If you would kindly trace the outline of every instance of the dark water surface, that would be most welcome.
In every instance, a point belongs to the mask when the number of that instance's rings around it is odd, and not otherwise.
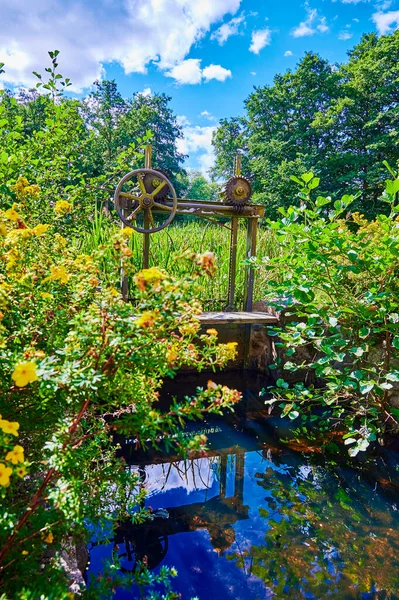
[[[243,400],[233,415],[190,426],[192,430],[206,432],[210,448],[209,457],[186,460],[154,454],[138,454],[127,442],[123,451],[130,468],[137,470],[148,493],[145,506],[153,508],[154,520],[141,525],[124,524],[118,531],[116,541],[124,569],[134,569],[135,561],[147,557],[149,568],[157,570],[163,565],[174,566],[179,572],[173,588],[181,593],[184,600],[196,597],[200,600],[335,599],[397,599],[399,593],[399,453],[385,450],[377,455],[350,462],[343,456],[332,460],[313,448],[293,442],[285,444],[279,440],[291,437],[284,420],[268,416],[258,392],[266,383],[249,374],[224,374],[211,377],[243,391]],[[173,395],[190,395],[209,378],[187,375],[167,384],[163,396],[164,403]],[[113,543],[96,545],[92,550],[89,577],[100,573],[103,559],[111,558]],[[137,590],[127,591],[117,590],[115,600],[130,600],[137,597]]]

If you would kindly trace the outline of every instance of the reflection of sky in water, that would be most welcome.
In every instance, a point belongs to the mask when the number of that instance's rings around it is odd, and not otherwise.
[[[199,600],[266,600],[273,598],[305,598],[321,600],[358,598],[362,600],[399,598],[391,588],[391,595],[362,593],[353,585],[346,587],[340,574],[341,567],[351,570],[351,565],[343,562],[357,561],[356,543],[362,549],[362,539],[386,543],[386,536],[391,536],[392,556],[385,555],[380,567],[399,572],[399,543],[393,532],[399,529],[399,519],[392,498],[386,498],[381,486],[374,481],[362,481],[357,471],[338,465],[326,469],[321,457],[304,456],[285,448],[245,452],[237,446],[237,452],[205,458],[144,466],[145,486],[148,491],[146,505],[155,510],[168,509],[169,519],[156,518],[146,534],[143,529],[134,532],[140,542],[159,533],[168,539],[167,552],[158,565],[175,566],[180,576],[173,581],[173,589],[181,593],[183,600],[198,596]],[[262,569],[267,570],[275,557],[297,563],[297,593],[292,588],[274,595],[262,580]],[[101,560],[111,554],[112,546],[96,546],[92,551],[90,571],[95,574],[101,569]],[[373,591],[373,572],[379,565],[378,558],[359,557],[363,564],[360,571],[370,583],[368,590]],[[281,532],[282,548],[276,543],[276,552],[262,554],[274,529],[285,522],[290,525]],[[319,593],[308,592],[305,581],[319,577],[325,578]],[[117,590],[115,600],[132,600],[134,593]],[[379,544],[370,546],[370,551],[378,553]],[[311,512],[304,519],[301,507]],[[335,544],[341,544],[342,557]],[[239,437],[241,445],[244,438],[242,430]],[[247,447],[254,448],[253,438]],[[230,439],[227,447],[233,448]]]

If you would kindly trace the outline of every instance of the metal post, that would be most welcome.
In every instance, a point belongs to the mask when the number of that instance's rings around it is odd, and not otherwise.
[[[235,473],[234,492],[234,496],[239,502],[242,506],[244,499],[244,481],[245,459],[245,453],[242,452],[238,453],[237,451],[236,458],[236,468]]]
[[[236,281],[237,259],[237,249],[238,229],[239,221],[238,217],[233,216],[231,226],[230,249],[229,274],[228,287],[228,302],[224,309],[227,312],[233,312],[237,310],[235,303],[235,287]],[[236,154],[234,162],[234,176],[241,176],[241,156]]]
[[[255,271],[248,264],[246,267],[245,279],[244,302],[244,312],[252,312]],[[246,260],[247,260],[256,255],[256,241],[258,222],[258,218],[248,218],[247,229]]]
[[[223,454],[220,457],[220,497],[225,499],[226,493],[227,470],[227,455]]]
[[[143,268],[148,270],[149,266],[150,239],[150,234],[144,232],[143,249]],[[145,169],[152,169],[152,145],[147,144],[145,148]],[[149,230],[150,224],[149,216],[147,210],[145,210],[144,217],[144,228]]]

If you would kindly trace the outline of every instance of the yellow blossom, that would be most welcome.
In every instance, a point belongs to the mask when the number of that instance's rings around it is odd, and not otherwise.
[[[226,345],[229,350],[231,350],[235,351],[238,344],[237,342],[228,342]]]
[[[218,333],[216,329],[212,328],[208,329],[207,328],[206,333],[209,335],[214,336],[212,337],[217,337],[218,335]]]
[[[50,531],[46,537],[44,538],[44,542],[51,544],[53,542],[54,538],[54,537],[51,531]]]
[[[12,473],[12,468],[8,467],[4,464],[0,462],[0,485],[4,487],[8,486],[10,482],[10,476]]]
[[[25,476],[27,473],[26,467],[22,466],[20,467],[19,467],[15,470],[18,476],[21,478],[25,477]]]
[[[49,299],[53,298],[53,295],[51,293],[45,292],[41,292],[40,295],[43,299]]]
[[[116,298],[120,296],[120,292],[116,289],[114,287],[110,287],[109,289],[108,287],[108,292],[110,293],[112,297]]]
[[[35,235],[38,236],[44,235],[42,234],[46,233],[50,226],[49,224],[40,224],[36,226],[30,231]]]
[[[50,275],[45,281],[49,280],[56,281],[60,281],[60,283],[67,283],[69,279],[69,275],[66,271],[64,266],[60,265],[62,266],[52,266],[50,269]]]
[[[5,211],[5,213],[4,213],[6,218],[12,221],[17,221],[21,218],[15,209],[15,205],[13,205],[13,207]]]
[[[29,552],[25,550],[23,550],[21,554],[25,556],[29,554]]]
[[[134,231],[131,227],[124,227],[121,231],[121,235],[125,237],[130,238],[132,235]]]
[[[23,463],[25,459],[24,458],[24,451],[23,447],[19,445],[15,445],[12,451],[9,451],[6,455],[5,460],[9,461],[13,464]]]
[[[6,238],[9,243],[17,242],[20,240],[24,240],[30,237],[31,233],[31,229],[23,227],[25,228],[23,228],[13,229],[9,231]]]
[[[151,327],[155,322],[155,315],[151,312],[144,312],[140,317],[135,320],[135,323],[138,327],[145,328]]]
[[[4,237],[7,235],[7,229],[4,223],[0,223],[0,234],[3,238]]]
[[[33,361],[28,361],[26,362],[17,364],[12,375],[13,380],[18,387],[24,387],[30,383],[39,380],[36,371],[36,363]]]
[[[144,291],[148,285],[151,286],[158,286],[160,282],[166,278],[166,274],[156,267],[150,267],[152,268],[140,270],[133,278],[135,283],[138,287],[140,291]]]
[[[54,209],[54,211],[60,214],[70,213],[72,210],[72,204],[65,200],[60,200],[56,202]]]
[[[0,419],[0,427],[3,431],[3,432],[7,434],[11,434],[17,437],[18,437],[18,430],[20,426],[21,425],[17,422],[10,422],[6,420]]]
[[[179,327],[179,330],[182,336],[189,335],[194,335],[197,333],[200,326],[199,322],[191,322],[193,323],[186,324]]]

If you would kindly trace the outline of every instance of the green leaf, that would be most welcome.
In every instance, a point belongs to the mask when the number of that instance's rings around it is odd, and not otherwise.
[[[392,371],[385,376],[386,380],[390,381],[397,382],[399,381],[399,371]]]
[[[330,203],[331,201],[331,199],[320,196],[318,196],[315,203],[317,207],[321,207]]]
[[[301,175],[302,180],[307,184],[308,183],[314,178],[314,176],[313,172],[309,172],[307,173],[303,173],[305,174]]]
[[[361,381],[359,383],[359,388],[360,392],[362,395],[366,395],[368,393],[373,389],[375,384],[371,382]]]

